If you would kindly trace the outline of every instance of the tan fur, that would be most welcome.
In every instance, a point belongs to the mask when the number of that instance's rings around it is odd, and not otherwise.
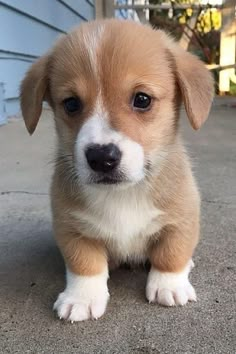
[[[24,119],[28,131],[31,135],[33,133],[37,125],[40,116],[42,111],[42,103],[46,98],[46,94],[48,87],[47,67],[48,63],[48,56],[44,56],[39,59],[36,63],[34,63],[28,72],[21,86],[21,108]]]
[[[177,158],[175,150],[172,156],[173,162],[169,161],[172,170],[164,168],[161,175],[158,183],[155,184],[156,192],[155,196],[159,205],[165,213],[166,220],[164,221],[165,225],[157,237],[151,242],[149,250],[149,257],[153,266],[159,270],[165,272],[178,272],[182,270],[192,256],[198,241],[199,235],[199,198],[196,187],[190,172],[190,166],[182,159],[186,156],[180,154]],[[158,191],[161,187],[165,192],[160,197]],[[175,175],[174,186],[170,186],[173,181]],[[158,186],[160,182],[162,184]]]
[[[66,229],[66,231],[62,233],[59,230],[57,233],[57,241],[69,270],[76,274],[79,274],[84,276],[95,275],[103,272],[107,265],[107,259],[106,250],[103,244],[96,240],[90,240],[89,238],[81,237],[77,234],[69,233]]]
[[[66,264],[71,271],[77,274],[88,276],[89,275],[95,275],[101,273],[107,266],[108,259],[106,247],[105,247],[104,243],[98,240],[91,240],[88,235],[80,235],[78,225],[72,217],[70,212],[77,208],[78,201],[74,201],[69,198],[65,197],[65,194],[70,193],[65,189],[61,189],[62,185],[60,180],[61,174],[60,168],[55,171],[54,181],[52,185],[51,192],[52,205],[54,229],[56,240],[64,258]],[[82,200],[80,203],[81,207],[83,206]],[[60,189],[62,193],[57,193]]]
[[[196,186],[191,173],[190,165],[182,148],[176,144],[176,150],[169,157],[168,164],[163,169],[159,177],[155,182],[155,199],[158,206],[164,211],[163,224],[165,225],[158,235],[150,242],[149,253],[149,257],[153,266],[161,271],[168,272],[177,272],[182,270],[192,256],[198,241],[199,233],[200,200]]]
[[[191,257],[198,240],[199,228],[199,198],[189,163],[178,136],[178,122],[181,97],[184,102],[189,120],[194,129],[198,129],[207,118],[211,103],[213,91],[212,78],[200,61],[180,48],[163,32],[153,30],[149,27],[133,23],[108,20],[83,25],[58,41],[51,53],[37,61],[29,71],[21,87],[21,104],[26,126],[30,133],[34,131],[41,113],[43,99],[46,98],[54,110],[56,127],[58,132],[60,153],[72,156],[68,163],[62,159],[58,159],[52,185],[52,206],[56,239],[68,266],[75,273],[86,275],[97,274],[106,266],[109,243],[105,246],[100,241],[90,237],[90,229],[85,232],[78,220],[72,216],[73,211],[79,212],[88,207],[79,188],[74,182],[70,173],[73,160],[73,148],[77,134],[90,115],[99,98],[108,115],[111,126],[141,145],[147,155],[153,150],[166,152],[167,156],[164,160],[161,172],[156,176],[146,177],[155,206],[164,213],[160,218],[161,231],[149,236],[145,257],[149,257],[154,267],[162,271],[176,272],[183,268]],[[143,114],[130,109],[131,96],[139,91],[144,91],[155,97],[151,109]],[[61,103],[63,99],[73,95],[79,95],[85,104],[85,109],[81,115],[72,119],[66,115]],[[104,33],[95,52],[97,63],[96,71],[89,55],[86,39],[90,33],[96,32],[99,27]]]

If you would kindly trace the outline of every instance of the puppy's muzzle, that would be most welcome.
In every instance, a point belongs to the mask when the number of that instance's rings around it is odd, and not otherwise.
[[[85,154],[88,164],[92,170],[98,173],[102,173],[107,174],[114,171],[119,165],[121,160],[121,152],[115,144],[111,143],[106,145],[95,144],[91,145],[86,149]]]

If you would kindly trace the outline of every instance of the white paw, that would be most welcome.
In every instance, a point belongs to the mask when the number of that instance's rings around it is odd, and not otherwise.
[[[95,276],[78,276],[72,273],[67,272],[67,286],[64,292],[60,293],[53,307],[54,310],[57,311],[58,317],[72,322],[77,321],[81,321],[89,319],[97,319],[102,316],[105,312],[107,304],[109,298],[109,294],[107,286],[107,273]]]
[[[160,272],[153,268],[151,270],[148,277],[146,291],[146,296],[149,302],[157,302],[162,305],[166,306],[185,305],[189,301],[196,301],[196,294],[194,289],[190,283],[188,279],[188,275],[190,271],[193,266],[193,262],[191,260],[186,268],[182,272],[178,273],[166,273]]]

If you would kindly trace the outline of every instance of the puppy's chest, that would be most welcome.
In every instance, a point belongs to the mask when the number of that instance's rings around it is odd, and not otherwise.
[[[79,227],[82,228],[84,233],[93,238],[102,239],[105,241],[111,253],[120,258],[142,258],[147,246],[148,238],[160,229],[160,222],[159,217],[162,213],[159,209],[155,207],[150,197],[143,193],[123,193],[117,194],[106,194],[105,196],[99,195],[95,198],[92,204],[90,201],[90,207],[86,210],[74,214],[79,222]]]

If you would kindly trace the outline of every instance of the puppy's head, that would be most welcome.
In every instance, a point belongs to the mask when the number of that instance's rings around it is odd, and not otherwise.
[[[21,106],[27,129],[32,134],[36,127],[41,113],[43,100],[48,101],[54,112],[59,141],[59,155],[69,161],[81,184],[123,184],[136,183],[142,180],[146,174],[157,171],[167,153],[170,146],[174,143],[178,124],[178,112],[182,99],[190,122],[194,129],[198,129],[208,116],[213,94],[213,84],[211,76],[199,60],[183,50],[164,33],[133,22],[112,20],[86,23],[60,39],[49,53],[32,65],[21,86]]]

